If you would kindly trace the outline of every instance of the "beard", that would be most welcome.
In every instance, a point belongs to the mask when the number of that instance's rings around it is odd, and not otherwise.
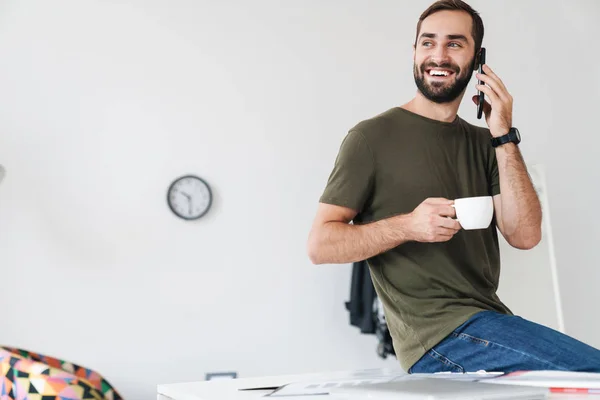
[[[471,80],[474,63],[474,59],[464,73],[459,66],[449,63],[436,64],[432,62],[424,63],[419,67],[415,64],[413,69],[415,82],[420,92],[429,100],[436,103],[448,103],[453,101],[461,95]],[[447,82],[443,82],[435,81],[426,83],[425,76],[427,74],[426,69],[435,67],[447,69],[454,72],[454,80]]]

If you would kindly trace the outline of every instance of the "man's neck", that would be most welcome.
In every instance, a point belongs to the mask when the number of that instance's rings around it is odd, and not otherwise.
[[[409,102],[400,107],[425,117],[436,120],[446,122],[453,122],[455,119],[463,96],[460,96],[452,102],[441,104],[433,102],[424,97],[419,91],[416,96]]]

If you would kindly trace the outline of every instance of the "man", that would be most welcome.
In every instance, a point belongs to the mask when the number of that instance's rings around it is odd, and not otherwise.
[[[344,140],[320,202],[308,242],[308,253],[313,264],[346,263],[367,260],[376,291],[383,304],[395,351],[402,367],[410,373],[419,372],[511,371],[544,369],[600,371],[600,351],[563,334],[513,315],[497,296],[500,265],[497,228],[511,246],[521,249],[531,249],[539,243],[541,236],[541,208],[520,153],[518,137],[512,123],[513,100],[503,82],[489,66],[483,65],[484,75],[475,75],[485,84],[475,86],[486,95],[484,110],[487,128],[473,126],[459,117],[457,111],[477,63],[484,31],[480,15],[461,0],[437,1],[420,16],[414,48],[414,77],[418,90],[413,100],[354,125]],[[463,230],[456,218],[452,201],[458,197],[493,196],[494,221],[487,229]]]

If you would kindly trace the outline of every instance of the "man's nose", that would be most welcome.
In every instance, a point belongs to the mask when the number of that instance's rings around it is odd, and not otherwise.
[[[449,55],[448,50],[446,46],[437,46],[433,51],[431,55],[432,60],[438,63],[441,63],[449,61]]]

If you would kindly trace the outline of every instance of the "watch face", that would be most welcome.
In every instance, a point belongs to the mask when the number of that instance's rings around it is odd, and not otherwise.
[[[167,201],[170,208],[173,213],[182,219],[191,220],[198,219],[207,213],[212,203],[212,193],[208,184],[200,178],[192,175],[188,175],[176,179],[169,187],[167,195]]]
[[[517,140],[517,143],[520,143],[521,139],[520,133],[518,129],[517,128],[513,128],[516,140]]]

